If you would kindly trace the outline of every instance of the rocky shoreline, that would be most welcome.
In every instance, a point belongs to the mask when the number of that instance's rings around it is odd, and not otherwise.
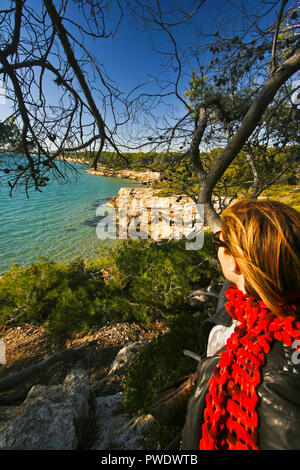
[[[60,160],[66,161],[72,163],[82,164],[87,165],[91,165],[91,161],[87,160],[83,158],[75,158],[64,156],[57,156],[56,158]]]
[[[139,182],[143,184],[152,185],[157,183],[161,181],[161,176],[159,172],[147,171],[136,171],[127,169],[123,169],[119,170],[102,166],[98,166],[96,170],[90,168],[83,170],[90,174],[102,176],[123,178],[133,180]],[[91,165],[91,161],[87,160],[83,158],[78,158],[66,157],[58,156],[57,158],[68,162],[87,165]]]
[[[141,171],[125,170],[127,169],[121,170],[110,169],[103,167],[98,167],[97,170],[90,169],[86,169],[85,172],[96,175],[111,177],[116,177],[130,179],[139,182],[143,184],[152,185],[160,182],[160,172],[145,171]]]
[[[128,187],[120,189],[117,195],[107,202],[104,206],[116,208],[117,218],[118,235],[121,237],[131,238],[130,234],[135,238],[150,238],[157,241],[163,239],[180,239],[190,234],[196,224],[198,215],[195,202],[188,196],[181,194],[166,197],[162,196],[158,196],[160,189],[155,189],[156,184],[161,181],[161,176],[159,172],[147,171],[120,170],[110,169],[103,167],[98,167],[98,170],[86,169],[85,172],[96,175],[130,179],[141,183],[147,187],[135,188]]]

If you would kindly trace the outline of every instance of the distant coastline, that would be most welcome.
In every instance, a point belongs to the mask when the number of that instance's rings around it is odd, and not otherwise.
[[[148,185],[152,185],[161,182],[161,176],[159,172],[154,172],[150,170],[138,171],[131,170],[127,169],[123,169],[117,170],[112,168],[108,168],[103,166],[99,166],[96,171],[92,168],[86,169],[84,171],[90,174],[109,177],[116,177],[128,179],[132,180]],[[90,161],[83,158],[77,158],[57,156],[58,159],[80,164],[91,165]]]
[[[158,183],[162,180],[159,172],[145,171],[141,171],[125,170],[127,169],[120,170],[110,169],[103,167],[98,167],[97,170],[90,169],[86,169],[85,172],[96,175],[105,176],[109,177],[110,176],[124,178],[134,180],[144,184],[150,185]]]
[[[83,158],[75,158],[63,156],[57,156],[56,158],[60,160],[62,160],[74,163],[89,165],[91,165],[91,163],[90,161]]]

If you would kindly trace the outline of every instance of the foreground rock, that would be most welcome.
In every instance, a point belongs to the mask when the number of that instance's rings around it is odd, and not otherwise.
[[[53,386],[37,385],[32,387],[22,405],[13,408],[7,412],[7,422],[0,430],[0,449],[39,450],[72,450],[76,448],[83,435],[84,428],[89,416],[89,401],[91,389],[88,374],[83,370],[78,369],[69,373],[62,384]]]
[[[142,416],[133,416],[125,413],[122,403],[123,397],[120,386],[121,372],[136,359],[139,350],[146,344],[147,340],[126,343],[124,347],[120,349],[106,375],[98,385],[91,386],[89,374],[84,369],[76,369],[67,374],[62,384],[56,385],[36,385],[31,388],[24,402],[20,406],[7,407],[4,412],[5,417],[2,421],[0,429],[0,449],[31,450],[73,450],[83,448],[88,436],[88,448],[99,450],[113,449],[118,450],[139,450],[144,448],[144,437],[147,426],[154,420],[150,415]],[[91,441],[91,429],[93,435]]]
[[[111,366],[104,383],[101,396],[97,396],[95,400],[95,414],[97,418],[96,426],[97,432],[92,448],[94,450],[144,450],[144,438],[148,427],[154,420],[151,415],[139,415],[133,416],[129,414],[125,413],[122,403],[123,399],[123,394],[115,383],[120,381],[120,374],[126,367],[134,362],[140,349],[148,342],[144,340],[127,343],[118,353]],[[114,393],[109,392],[114,389]]]
[[[93,450],[143,450],[145,433],[149,424],[153,422],[152,415],[131,416],[125,413],[122,405],[123,395],[121,391],[113,395],[103,396],[96,398],[96,409],[98,433],[96,437],[95,442],[92,447]]]

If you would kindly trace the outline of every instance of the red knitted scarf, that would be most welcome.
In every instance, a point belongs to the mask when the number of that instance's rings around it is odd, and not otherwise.
[[[270,350],[270,345],[274,340],[278,340],[291,347],[294,341],[300,338],[300,321],[295,320],[296,314],[299,310],[299,304],[294,295],[295,305],[285,306],[285,317],[276,317],[266,306],[262,301],[258,301],[244,294],[235,286],[230,286],[225,294],[229,301],[226,304],[226,311],[239,322],[227,343],[226,350],[221,354],[219,362],[209,383],[209,387],[206,399],[206,408],[204,412],[204,422],[202,428],[202,437],[199,445],[200,450],[258,450],[257,430],[258,426],[258,414],[256,409],[258,402],[257,387],[261,380],[261,368],[265,363],[266,355]]]

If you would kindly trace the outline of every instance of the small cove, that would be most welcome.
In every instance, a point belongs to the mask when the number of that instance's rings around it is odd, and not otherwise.
[[[101,248],[109,242],[97,238],[96,231],[96,226],[100,218],[96,216],[96,210],[99,205],[104,204],[117,193],[121,187],[140,187],[142,184],[126,179],[94,175],[84,172],[88,165],[74,164],[78,172],[77,176],[71,169],[66,169],[66,181],[63,185],[57,181],[52,181],[44,188],[42,193],[32,190],[27,198],[23,187],[18,188],[11,199],[8,193],[8,185],[9,175],[1,175],[0,196],[0,276],[9,269],[14,261],[21,267],[27,267],[36,261],[40,257],[45,257],[63,262],[69,262],[76,258],[95,259]]]

